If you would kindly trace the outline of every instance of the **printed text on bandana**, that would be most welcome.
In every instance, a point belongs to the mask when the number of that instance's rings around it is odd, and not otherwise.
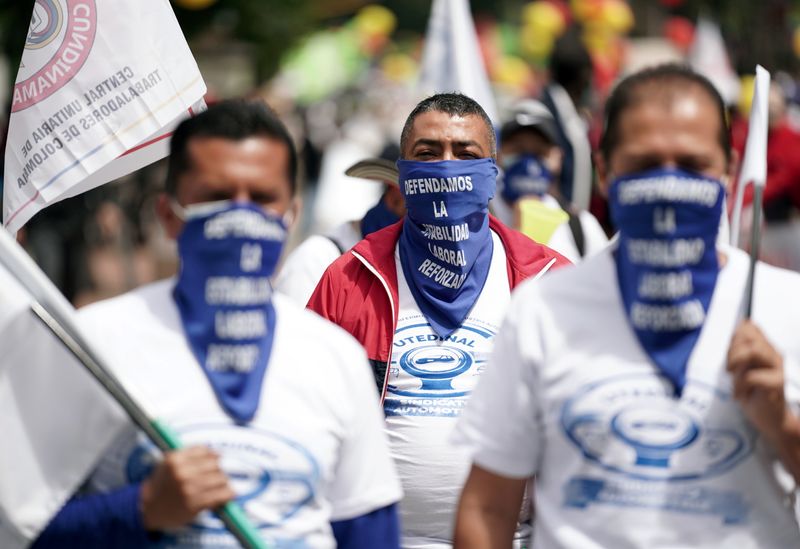
[[[672,301],[691,296],[694,291],[691,269],[702,261],[707,250],[704,238],[631,238],[625,240],[627,255],[632,264],[648,269],[670,269],[666,272],[647,272],[642,275],[636,290],[639,297],[648,300]],[[634,207],[667,201],[677,203],[692,203],[711,208],[717,201],[721,190],[715,182],[698,179],[684,180],[671,176],[626,181],[619,189],[619,204]],[[705,318],[704,308],[698,299],[693,298],[678,304],[658,304],[635,301],[631,307],[631,321],[635,328],[656,332],[668,332],[695,329],[702,325]],[[654,207],[652,219],[652,232],[660,237],[674,234],[677,228],[675,207],[670,206]]]
[[[645,352],[654,364],[671,382],[676,396],[680,396],[686,379],[686,368],[705,321],[716,283],[719,267],[715,245],[724,203],[724,187],[720,181],[694,172],[678,168],[658,168],[616,179],[610,186],[609,199],[611,216],[620,233],[615,258],[618,286],[628,320]]]
[[[401,267],[419,307],[437,334],[447,336],[460,324],[477,298],[487,275],[492,253],[492,242],[489,227],[488,204],[494,192],[497,169],[492,158],[482,159],[426,162],[422,161],[400,160],[398,164],[400,188],[405,200],[407,216],[398,244]]]
[[[178,241],[178,247],[181,258],[181,270],[175,290],[176,302],[179,308],[183,325],[193,353],[201,365],[225,411],[237,421],[250,421],[257,410],[261,386],[269,359],[275,328],[275,311],[271,301],[271,289],[269,278],[275,270],[286,234],[282,220],[275,214],[267,213],[255,204],[230,202],[225,208],[188,217]]]

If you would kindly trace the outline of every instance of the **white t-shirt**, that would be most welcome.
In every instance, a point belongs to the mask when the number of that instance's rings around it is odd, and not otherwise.
[[[560,253],[572,262],[577,263],[595,254],[605,248],[608,244],[609,240],[598,220],[589,211],[579,211],[578,216],[583,233],[584,243],[584,255],[581,256],[576,243],[574,235],[568,221],[560,225],[553,233],[546,245]]]
[[[456,505],[470,467],[469,454],[449,442],[449,436],[479,377],[485,368],[493,342],[510,297],[505,251],[499,238],[493,233],[493,252],[488,276],[482,292],[462,326],[444,341],[435,334],[415,302],[399,262],[399,252],[395,251],[399,289],[398,323],[394,336],[384,408],[391,451],[403,486],[404,498],[400,505],[403,549],[438,549],[451,547]]]
[[[534,548],[561,548],[783,548],[800,546],[800,532],[792,510],[794,485],[771,450],[762,443],[732,396],[732,382],[725,368],[730,338],[739,319],[749,258],[737,249],[724,249],[729,261],[720,273],[704,327],[689,360],[686,385],[680,400],[673,398],[671,388],[645,354],[627,321],[619,293],[610,249],[577,266],[557,272],[533,284],[524,283],[514,295],[487,371],[457,427],[455,439],[469,447],[476,464],[499,475],[516,478],[536,475]],[[787,397],[795,406],[800,400],[800,373],[796,365],[800,352],[800,275],[760,264],[756,273],[754,320],[785,357]]]
[[[236,426],[219,406],[210,384],[190,351],[171,292],[175,280],[166,280],[81,310],[80,319],[95,334],[115,373],[152,416],[175,430],[185,445],[206,444],[222,456],[222,465],[246,512],[272,547],[298,547],[331,548],[335,546],[329,522],[357,517],[400,500],[401,492],[389,454],[374,384],[362,347],[344,331],[276,294],[273,298],[277,320],[270,360],[263,383],[259,408],[253,421],[245,427]],[[105,491],[145,478],[158,457],[153,447],[131,425],[105,454],[89,481],[90,491]],[[168,546],[181,548],[238,546],[214,516],[204,511],[190,527],[171,533]]]
[[[274,286],[275,290],[289,297],[301,307],[305,307],[323,274],[329,265],[341,256],[342,251],[347,251],[363,238],[357,227],[358,222],[346,222],[336,227],[324,235],[313,235],[309,237],[288,255],[275,278]]]

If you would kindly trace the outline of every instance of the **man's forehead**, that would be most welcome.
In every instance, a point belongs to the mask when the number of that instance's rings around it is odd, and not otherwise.
[[[486,123],[478,114],[454,115],[440,111],[429,111],[420,114],[415,118],[411,130],[411,144],[420,139],[475,141],[487,148],[489,147]]]
[[[673,115],[684,116],[702,116],[711,118],[718,124],[725,124],[719,117],[719,110],[717,105],[706,90],[695,84],[682,82],[668,83],[661,85],[657,82],[648,82],[640,86],[631,105],[628,110],[633,110],[639,107],[648,107],[654,109],[661,109]]]

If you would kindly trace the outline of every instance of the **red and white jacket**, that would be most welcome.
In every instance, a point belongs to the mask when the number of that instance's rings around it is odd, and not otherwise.
[[[331,264],[323,275],[306,306],[346,330],[358,340],[366,350],[382,400],[385,394],[392,344],[398,318],[398,282],[395,255],[395,250],[403,225],[402,221],[369,235]],[[543,274],[550,269],[571,264],[568,260],[553,250],[504,225],[490,215],[490,227],[499,237],[506,251],[509,285],[512,290],[525,279]]]

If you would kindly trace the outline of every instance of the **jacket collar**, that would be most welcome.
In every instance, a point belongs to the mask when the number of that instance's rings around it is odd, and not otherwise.
[[[508,227],[493,216],[489,214],[489,227],[499,236],[506,252],[509,281],[512,288],[528,277],[536,275],[544,266],[543,259],[557,258],[564,259],[548,248],[535,242],[526,236]],[[353,252],[357,253],[381,275],[392,290],[392,296],[397,302],[398,287],[395,251],[406,216],[396,223],[369,235],[353,247]]]

